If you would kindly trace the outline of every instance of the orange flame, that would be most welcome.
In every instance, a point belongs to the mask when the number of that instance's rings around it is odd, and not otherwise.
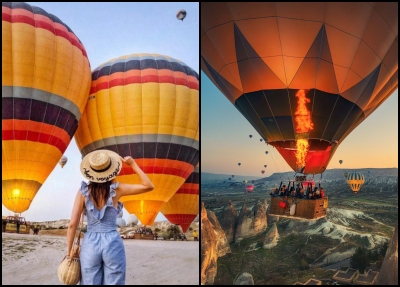
[[[297,150],[295,154],[296,158],[296,162],[298,169],[305,166],[305,160],[308,150],[309,146],[307,138],[308,138],[308,132],[313,129],[313,124],[311,121],[311,113],[307,108],[306,104],[310,102],[310,99],[306,98],[306,94],[305,90],[299,90],[295,95],[298,100],[297,103],[297,108],[295,112],[295,133],[297,134],[296,138],[301,138],[296,141],[296,148]]]

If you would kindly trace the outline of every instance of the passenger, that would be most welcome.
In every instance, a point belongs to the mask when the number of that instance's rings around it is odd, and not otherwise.
[[[279,193],[280,196],[284,196],[285,195],[286,185],[283,185]]]
[[[305,198],[304,188],[301,188],[299,192],[299,195],[296,197],[301,198]]]
[[[294,187],[291,187],[290,192],[290,196],[295,197],[296,196],[296,192]]]
[[[279,191],[276,187],[274,191],[273,189],[272,196],[276,197],[277,195],[278,197]]]
[[[325,193],[323,188],[321,187],[320,193],[320,197],[323,198],[325,197]]]
[[[316,193],[316,198],[321,198],[320,195],[320,191],[318,188],[315,193]]]

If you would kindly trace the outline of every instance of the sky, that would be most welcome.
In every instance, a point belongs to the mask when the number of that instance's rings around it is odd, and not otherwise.
[[[138,53],[151,53],[165,55],[180,60],[199,73],[199,2],[137,3],[89,2],[25,2],[31,5],[39,7],[56,16],[71,29],[84,45],[90,62],[92,71],[103,63],[120,56]],[[63,168],[57,165],[42,186],[33,200],[29,209],[21,214],[29,221],[49,221],[70,218],[74,200],[81,183],[84,179],[79,170],[81,155],[73,138],[64,154],[68,158],[68,162]],[[175,17],[179,9],[185,9],[188,14],[182,22]],[[2,205],[2,215],[11,215],[14,214]],[[155,221],[164,221],[166,218],[160,212]],[[123,219],[128,219],[128,212],[124,209]]]
[[[277,172],[293,171],[275,149],[260,141],[261,137],[251,125],[229,100],[225,97],[206,75],[201,70],[201,172],[221,174],[266,177]],[[398,89],[366,119],[347,136],[337,149],[326,169],[342,168],[346,169],[369,168],[398,168]],[[264,175],[260,172],[265,169]],[[341,165],[338,160],[343,160]],[[265,155],[265,151],[270,152]]]

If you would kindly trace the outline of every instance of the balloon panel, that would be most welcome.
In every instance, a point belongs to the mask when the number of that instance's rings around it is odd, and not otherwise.
[[[308,168],[308,161],[304,173],[318,173],[323,172],[336,150],[337,145],[331,143],[339,143],[393,93],[397,86],[397,63],[398,3],[380,3],[373,6],[366,2],[336,3],[260,3],[210,3],[201,3],[201,28],[203,32],[201,39],[201,68],[211,80],[252,125],[269,144],[288,150],[284,157],[291,167],[296,170],[292,163],[291,149],[296,149],[296,141],[301,138],[312,141],[313,150],[322,152],[314,162],[315,166]],[[309,113],[309,123],[313,123],[304,133],[297,130],[299,114],[297,114],[298,101],[295,94],[303,90],[308,101],[304,105]],[[344,11],[357,11],[349,13]]]
[[[178,224],[182,227],[183,231],[185,232],[199,212],[199,165],[198,163],[194,171],[188,178],[185,182],[165,205],[161,211],[163,214],[171,223]]]
[[[22,2],[2,2],[2,140],[2,164],[3,198],[6,193],[6,207],[17,209],[19,213],[27,210],[35,195],[48,176],[57,164],[70,142],[76,130],[89,94],[91,75],[89,62],[83,45],[70,28],[54,15],[48,13],[42,9]],[[18,190],[20,195],[16,196],[14,190]]]
[[[163,204],[168,201],[193,171],[199,160],[199,90],[198,74],[184,63],[180,61],[167,56],[155,54],[132,54],[111,60],[101,65],[92,72],[92,85],[89,100],[75,137],[78,146],[83,156],[94,150],[101,149],[113,150],[122,156],[132,156],[143,171],[149,176],[155,187],[153,191],[140,195],[122,197],[121,200],[129,212],[137,215],[143,224],[147,224],[154,219]],[[138,176],[134,173],[132,168],[123,163],[123,168],[117,177],[117,181],[129,183],[140,183]]]

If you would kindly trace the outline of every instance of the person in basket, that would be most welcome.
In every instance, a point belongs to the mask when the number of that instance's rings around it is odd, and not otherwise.
[[[87,222],[87,231],[84,235],[80,250],[81,272],[80,285],[124,285],[126,273],[126,259],[124,245],[117,228],[116,220],[124,205],[119,200],[122,196],[133,195],[149,192],[154,189],[152,182],[137,164],[133,158],[129,156],[123,158],[113,151],[105,150],[97,150],[86,155],[80,165],[80,170],[83,176],[87,179],[88,183],[82,182],[75,199],[67,232],[67,254],[70,254],[82,211],[86,214]],[[131,167],[141,180],[141,184],[132,184],[120,183],[114,180],[122,168],[122,161]]]

